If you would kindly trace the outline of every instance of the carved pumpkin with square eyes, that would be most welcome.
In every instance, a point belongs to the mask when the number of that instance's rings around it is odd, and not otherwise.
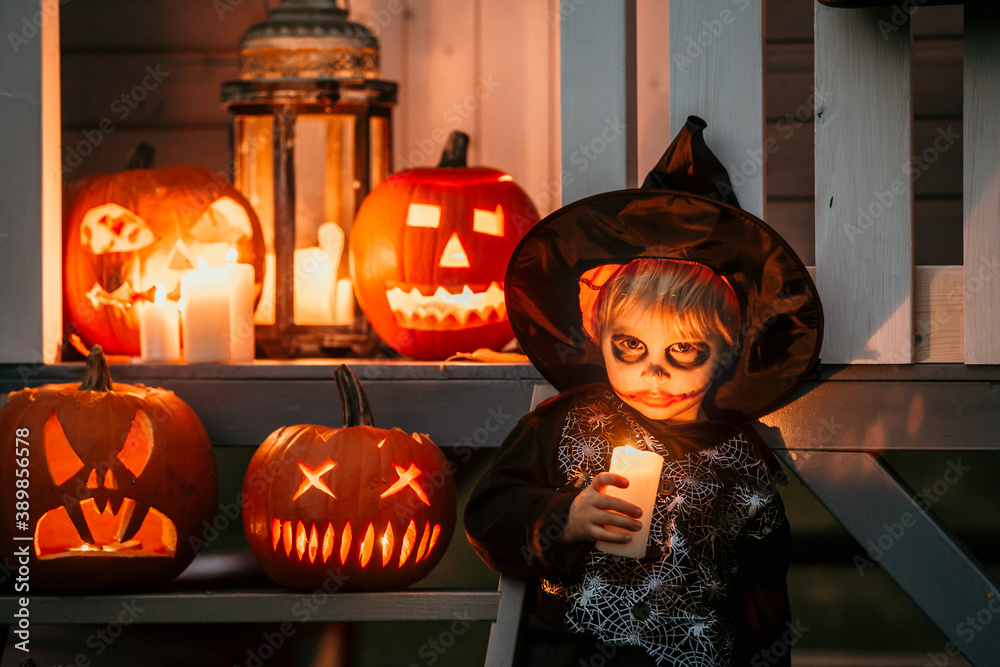
[[[89,176],[69,185],[64,200],[64,272],[63,279],[64,307],[67,321],[75,326],[86,344],[100,344],[108,354],[140,354],[137,301],[152,298],[154,288],[164,291],[169,301],[180,297],[180,276],[199,265],[200,256],[211,266],[225,264],[225,251],[235,248],[238,262],[254,265],[257,298],[261,294],[264,265],[263,238],[259,221],[249,202],[230,184],[206,168],[192,166],[177,166],[154,169],[131,169],[121,173]]]
[[[248,468],[244,483],[244,527],[251,549],[266,573],[279,583],[290,588],[313,590],[335,582],[344,590],[381,590],[402,588],[422,578],[439,562],[453,534],[456,518],[455,486],[441,451],[426,436],[373,427],[362,388],[346,365],[336,371],[346,425],[342,429],[307,424],[283,427],[272,433],[257,450]]]
[[[379,336],[399,353],[419,359],[441,359],[482,347],[499,349],[513,338],[504,301],[504,276],[509,258],[523,234],[540,219],[529,197],[503,172],[483,167],[465,167],[466,134],[453,133],[440,166],[397,173],[376,187],[362,203],[351,232],[350,245],[352,275],[361,308]]]
[[[9,550],[28,542],[14,541],[14,536],[31,536],[32,586],[65,592],[107,590],[166,582],[181,572],[196,555],[189,536],[201,536],[204,525],[214,517],[217,491],[215,460],[206,432],[194,412],[169,390],[111,383],[103,353],[97,345],[88,357],[87,376],[82,384],[59,384],[13,392],[0,414],[2,460],[9,463],[24,458],[29,479],[30,517],[18,516],[16,502],[0,503],[1,534],[8,559],[14,556]],[[19,465],[5,465],[0,472],[2,483],[12,494],[17,485]]]

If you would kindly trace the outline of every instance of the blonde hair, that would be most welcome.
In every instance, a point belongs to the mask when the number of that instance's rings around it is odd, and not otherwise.
[[[633,308],[638,308],[677,318],[679,328],[684,335],[700,338],[710,335],[718,336],[731,348],[735,346],[740,328],[739,306],[732,288],[708,267],[694,262],[651,258],[640,258],[623,265],[602,287],[592,314],[591,328],[599,344],[605,326]]]

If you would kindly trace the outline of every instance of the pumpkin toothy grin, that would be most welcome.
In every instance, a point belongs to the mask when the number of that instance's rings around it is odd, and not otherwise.
[[[408,329],[441,331],[466,329],[505,321],[507,316],[502,286],[495,281],[487,285],[464,285],[456,293],[443,286],[432,286],[395,283],[387,285],[386,296],[397,325]]]
[[[442,526],[426,521],[419,539],[417,523],[412,519],[400,538],[394,537],[391,521],[376,540],[374,523],[369,523],[364,534],[355,537],[351,522],[347,521],[339,532],[330,521],[312,522],[307,525],[300,521],[281,520],[274,517],[271,524],[271,541],[275,552],[283,551],[288,556],[304,562],[325,564],[338,558],[342,564],[346,564],[353,554],[362,568],[366,567],[374,555],[384,568],[396,559],[398,567],[402,567],[414,553],[413,564],[427,557],[435,547]],[[398,538],[399,550],[395,549]]]
[[[79,535],[66,508],[60,507],[46,512],[37,522],[35,534],[35,547],[37,556],[41,560],[64,557],[94,556],[111,557],[121,556],[172,557],[176,550],[176,528],[171,520],[154,508],[150,507],[138,531],[128,540],[122,541],[136,507],[136,501],[130,498],[124,498],[117,510],[113,510],[107,501],[101,510],[94,498],[87,498],[79,503],[83,518],[91,534],[92,541],[87,541]]]

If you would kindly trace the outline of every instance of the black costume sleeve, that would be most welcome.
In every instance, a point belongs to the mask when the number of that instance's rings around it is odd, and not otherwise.
[[[566,523],[571,503],[580,490],[567,485],[565,478],[556,468],[557,435],[547,438],[537,432],[535,427],[521,420],[505,440],[493,464],[474,489],[465,510],[464,525],[470,542],[481,558],[492,568],[504,574],[519,576],[539,576],[552,579],[571,579],[579,572],[585,555],[594,544],[590,542],[565,545],[558,542]]]
[[[784,509],[779,496],[775,495],[782,520],[779,526],[763,537],[741,536],[737,544],[739,568],[731,584],[730,595],[736,631],[733,665],[743,667],[790,667],[791,639],[791,623],[786,578],[790,555],[790,527],[784,516]]]

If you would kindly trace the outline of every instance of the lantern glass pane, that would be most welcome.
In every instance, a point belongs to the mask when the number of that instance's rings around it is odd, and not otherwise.
[[[345,250],[347,237],[355,213],[355,116],[343,114],[308,115],[304,113],[295,119],[295,233],[293,315],[294,323],[300,325],[350,324],[354,318],[353,297],[338,306],[338,282],[349,281],[349,267]],[[344,290],[340,290],[340,296],[346,298]]]
[[[369,192],[388,177],[391,167],[389,127],[389,117],[371,116],[369,127],[370,144],[369,177]]]
[[[259,217],[265,245],[265,267],[262,294],[254,318],[255,324],[275,324],[275,288],[274,209],[273,136],[273,115],[238,115],[235,119],[235,134],[234,143],[235,151],[234,178],[237,189],[248,199]]]

